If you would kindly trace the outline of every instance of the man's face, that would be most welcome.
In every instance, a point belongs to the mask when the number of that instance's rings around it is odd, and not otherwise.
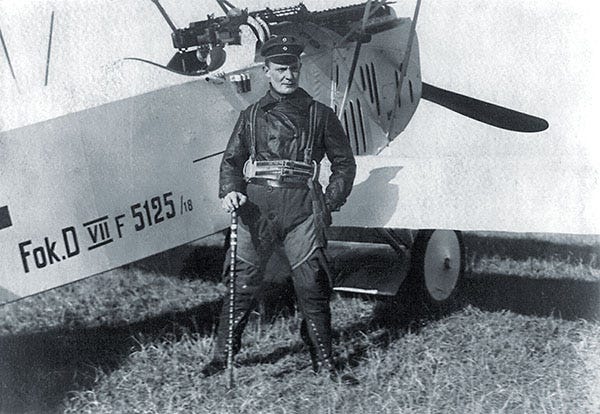
[[[272,62],[268,62],[264,67],[264,71],[271,85],[276,92],[284,95],[293,93],[298,88],[298,84],[301,66],[301,62],[297,62],[289,64],[279,64]]]

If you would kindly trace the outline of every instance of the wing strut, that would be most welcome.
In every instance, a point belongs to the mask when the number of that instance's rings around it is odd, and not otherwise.
[[[151,0],[156,6],[163,17],[174,33],[177,31],[177,28],[165,10],[160,3],[159,0]]]
[[[358,61],[368,19],[381,7],[386,3],[375,0],[377,4],[371,11],[374,0],[369,0],[366,4],[361,23],[361,25],[356,27],[346,34],[340,42],[341,43],[345,42],[350,36],[360,29],[358,38],[356,42],[356,46],[354,51],[353,58],[349,74],[344,93],[342,101],[338,108],[338,118],[340,118],[343,113],[348,97],[353,81],[354,75]]]
[[[45,75],[44,86],[48,86],[49,72],[50,61],[51,55],[52,41],[54,26],[54,17],[55,13],[56,12],[52,11],[50,25],[48,43],[47,53],[46,64]]]
[[[363,19],[360,24],[354,24],[350,31],[337,43],[342,44],[346,42],[350,37],[359,30],[364,30],[366,23],[365,19],[363,14]],[[374,0],[374,2],[377,3],[373,9],[368,15],[367,20],[382,7],[387,4],[391,4],[384,1]],[[373,0],[369,0],[368,3],[372,3]]]
[[[18,81],[15,74],[14,69],[11,62],[10,57],[1,29],[0,30],[0,41],[2,45],[7,61],[11,74],[15,82],[18,91],[20,92]]]
[[[229,11],[229,10],[237,8],[233,5],[233,4],[226,0],[217,0],[218,5],[220,6],[226,15],[228,15]]]
[[[421,0],[417,0],[411,26],[407,45],[401,66],[401,73],[395,95],[392,115],[388,127],[387,140],[390,141],[398,105],[397,104],[401,92],[403,81],[406,75],[409,64],[410,57],[416,31],[416,26],[421,4]]]

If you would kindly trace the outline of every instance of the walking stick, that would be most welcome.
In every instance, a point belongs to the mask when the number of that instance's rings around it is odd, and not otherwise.
[[[230,390],[234,388],[234,378],[233,355],[234,351],[233,346],[235,296],[236,292],[236,266],[237,250],[238,222],[237,211],[233,210],[231,214],[230,235],[230,263],[229,286],[229,308],[228,331],[227,349],[228,349],[227,359],[228,379],[227,386]]]

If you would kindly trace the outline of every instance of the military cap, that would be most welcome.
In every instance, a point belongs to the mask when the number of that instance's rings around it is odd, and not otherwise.
[[[298,62],[300,55],[304,49],[304,45],[295,38],[295,37],[287,35],[281,35],[279,36],[273,36],[264,43],[261,48],[261,54],[265,59],[265,61],[269,61],[280,64],[288,64]]]

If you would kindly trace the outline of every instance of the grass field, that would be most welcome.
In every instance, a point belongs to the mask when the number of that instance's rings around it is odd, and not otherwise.
[[[406,296],[383,300],[337,296],[332,303],[335,333],[334,346],[341,370],[353,372],[362,383],[351,389],[310,373],[308,353],[298,335],[299,318],[293,314],[272,319],[257,311],[245,333],[243,351],[237,356],[236,391],[227,393],[224,375],[203,379],[198,374],[199,367],[209,359],[215,318],[224,289],[218,282],[223,253],[221,248],[208,247],[163,255],[36,296],[0,308],[0,412],[31,412],[166,413],[170,412],[359,413],[401,412],[412,413],[600,413],[600,238],[593,236],[469,233],[464,236],[468,253],[466,278],[460,299],[464,306],[444,317],[430,318]]]

